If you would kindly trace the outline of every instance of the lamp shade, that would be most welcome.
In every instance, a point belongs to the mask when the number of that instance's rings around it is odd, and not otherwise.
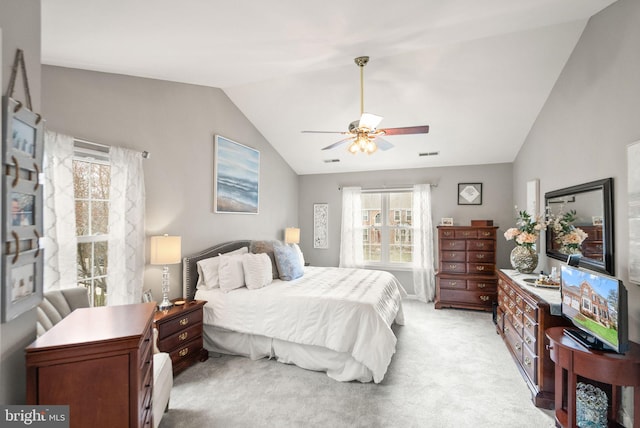
[[[285,243],[290,244],[298,244],[300,241],[300,229],[298,228],[286,228],[285,231]]]
[[[180,263],[181,259],[181,236],[172,236],[164,235],[162,236],[152,236],[150,243],[150,263],[154,265],[163,265]]]

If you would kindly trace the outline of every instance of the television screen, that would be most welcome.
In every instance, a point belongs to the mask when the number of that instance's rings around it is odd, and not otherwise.
[[[585,333],[578,337],[572,336],[587,346],[597,349],[609,349],[619,352],[624,352],[627,346],[626,327],[627,320],[626,291],[622,283],[618,279],[579,268],[563,265],[561,269],[561,282],[562,314],[571,320],[573,324]]]

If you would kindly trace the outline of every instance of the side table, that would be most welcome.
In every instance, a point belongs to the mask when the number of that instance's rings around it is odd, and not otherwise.
[[[556,422],[563,427],[571,428],[576,427],[576,387],[579,377],[611,385],[611,392],[608,419],[610,423],[616,419],[621,400],[620,386],[633,386],[634,419],[633,426],[640,427],[640,345],[630,341],[630,350],[624,354],[597,351],[588,349],[579,344],[563,333],[564,327],[554,327],[546,330],[546,335],[550,341],[549,347],[551,360],[555,363],[555,404]]]
[[[201,300],[187,301],[177,299],[173,301],[175,306],[167,310],[157,310],[154,316],[154,324],[158,331],[158,347],[160,351],[169,353],[172,361],[174,376],[178,374],[198,361],[207,361],[209,352],[203,347],[203,307],[206,302]],[[175,304],[177,302],[185,302],[182,304]]]

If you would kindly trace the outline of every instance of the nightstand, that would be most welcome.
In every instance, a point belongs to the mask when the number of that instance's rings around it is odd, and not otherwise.
[[[172,361],[174,376],[178,374],[198,361],[207,361],[209,352],[203,347],[203,307],[206,301],[196,300],[177,305],[169,309],[156,311],[154,318],[154,324],[158,331],[158,347],[160,351],[169,353]],[[183,300],[177,299],[173,303]]]

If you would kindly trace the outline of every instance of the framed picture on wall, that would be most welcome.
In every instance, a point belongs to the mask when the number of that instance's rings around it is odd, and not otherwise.
[[[43,294],[43,282],[42,278],[43,272],[43,263],[42,250],[36,249],[5,256],[3,259],[3,271],[5,279],[2,289],[2,321],[5,322],[11,321],[23,313],[35,307],[41,302]]]
[[[458,183],[458,205],[482,205],[482,183]]]
[[[313,228],[313,238],[314,248],[323,249],[328,249],[328,203],[316,203],[313,207],[313,219],[314,223]]]
[[[258,214],[259,208],[260,155],[258,150],[238,143],[216,134],[215,139],[214,207],[215,213]]]

